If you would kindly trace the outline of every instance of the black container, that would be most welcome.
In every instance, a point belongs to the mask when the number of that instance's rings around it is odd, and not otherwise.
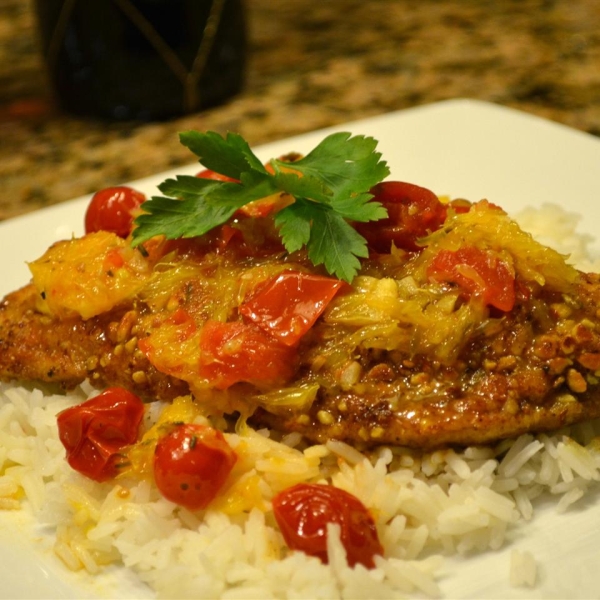
[[[43,50],[59,105],[65,111],[76,115],[100,117],[115,120],[163,120],[219,104],[238,92],[242,87],[245,63],[246,33],[242,0],[36,0],[35,5],[37,13]]]

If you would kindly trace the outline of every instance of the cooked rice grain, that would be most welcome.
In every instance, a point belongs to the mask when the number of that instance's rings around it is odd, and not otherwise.
[[[516,549],[511,551],[510,560],[510,577],[511,585],[518,587],[534,587],[537,576],[537,567],[533,555],[527,551],[522,552]]]

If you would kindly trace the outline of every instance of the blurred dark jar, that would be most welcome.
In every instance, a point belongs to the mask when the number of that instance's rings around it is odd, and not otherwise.
[[[242,0],[35,0],[43,50],[59,105],[65,111],[76,115],[93,116],[117,120],[162,120],[220,104],[242,88],[245,64],[246,32]]]

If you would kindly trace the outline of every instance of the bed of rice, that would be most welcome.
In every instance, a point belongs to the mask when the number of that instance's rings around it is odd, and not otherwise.
[[[439,579],[444,557],[498,549],[506,543],[507,531],[534,517],[536,498],[553,496],[559,513],[580,499],[600,478],[600,423],[587,423],[553,435],[527,435],[489,447],[439,451],[422,455],[405,449],[382,447],[366,455],[339,441],[308,447],[294,434],[276,440],[266,431],[248,431],[243,437],[227,434],[232,447],[243,443],[246,455],[252,458],[253,469],[247,476],[258,477],[261,499],[257,508],[229,515],[213,509],[196,515],[164,500],[148,482],[94,483],[69,469],[56,429],[56,413],[94,393],[87,385],[64,397],[0,383],[0,510],[31,510],[39,521],[56,529],[54,551],[68,568],[96,573],[108,564],[121,564],[132,570],[162,598],[390,598],[414,595],[440,597]],[[276,491],[300,481],[328,481],[357,495],[374,514],[386,558],[376,557],[376,569],[349,568],[335,527],[329,527],[329,566],[298,552],[288,552],[269,509],[269,500]],[[558,233],[552,244],[584,268],[599,269],[589,261],[586,239],[575,235],[576,218],[551,205],[540,210],[523,212],[517,219],[540,239],[549,243],[551,232]],[[534,586],[537,578],[534,556],[514,549],[509,576],[513,585]],[[155,418],[150,413],[145,427]]]

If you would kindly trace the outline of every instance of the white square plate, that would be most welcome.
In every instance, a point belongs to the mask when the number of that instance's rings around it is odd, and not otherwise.
[[[600,139],[511,109],[471,100],[453,100],[359,121],[266,145],[255,150],[263,160],[291,151],[307,152],[331,131],[346,131],[373,136],[380,141],[379,148],[393,172],[391,177],[428,187],[437,193],[477,200],[485,197],[512,213],[526,206],[538,206],[551,201],[583,215],[578,232],[595,236],[600,220]],[[565,514],[557,515],[554,502],[538,503],[533,521],[515,529],[503,549],[473,557],[448,559],[441,584],[445,598],[599,598],[600,572],[597,565],[600,554],[600,523],[599,488]],[[0,598],[150,597],[148,590],[120,569],[112,569],[99,577],[68,573],[51,554],[48,534],[19,513],[0,513]],[[30,277],[25,262],[41,255],[52,241],[83,233],[83,217],[89,196],[0,223],[0,255],[2,262],[0,296],[26,283]],[[509,587],[510,552],[512,548],[533,553],[538,565],[539,582],[535,590]],[[195,173],[201,168],[196,164],[129,184],[151,196],[157,184],[176,173]],[[591,250],[598,251],[600,244],[596,239]]]

